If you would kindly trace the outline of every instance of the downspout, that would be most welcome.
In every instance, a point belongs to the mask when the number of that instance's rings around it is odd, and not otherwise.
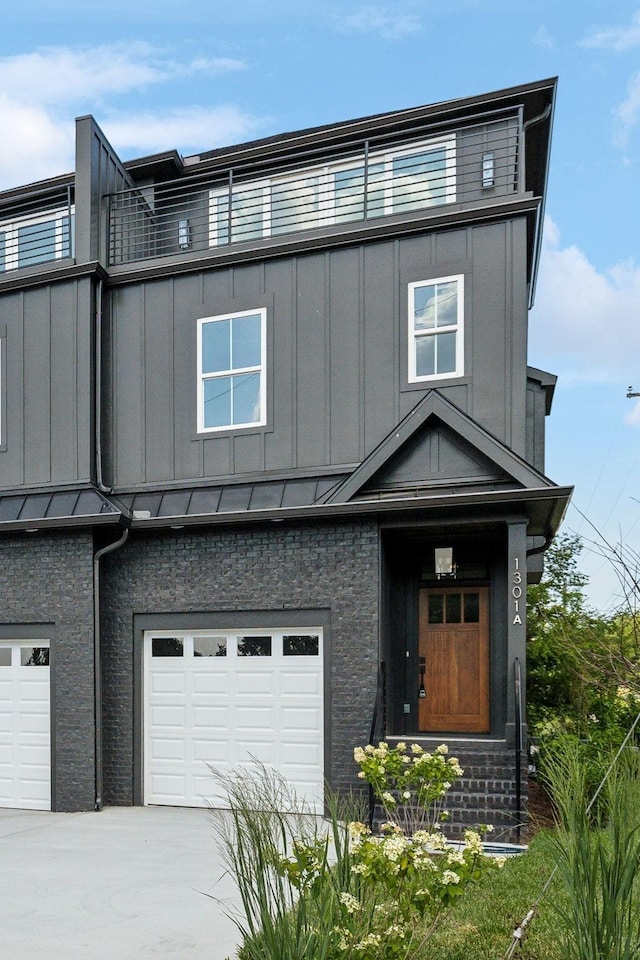
[[[122,547],[128,538],[129,529],[126,525],[119,539],[101,548],[94,554],[93,567],[94,615],[94,685],[95,707],[95,810],[101,810],[103,803],[103,772],[102,715],[102,681],[101,658],[100,603],[100,562],[103,557]]]

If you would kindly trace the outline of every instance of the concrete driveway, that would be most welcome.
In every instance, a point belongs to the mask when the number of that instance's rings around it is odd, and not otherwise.
[[[238,935],[219,900],[230,906],[235,892],[232,881],[225,875],[207,810],[161,807],[117,808],[95,813],[62,814],[0,809],[0,956],[20,960],[142,960],[159,957],[186,960],[222,960],[234,956]]]

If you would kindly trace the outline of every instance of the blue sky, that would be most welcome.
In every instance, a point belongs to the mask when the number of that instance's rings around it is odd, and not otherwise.
[[[3,9],[0,53],[0,190],[73,169],[73,117],[92,112],[123,158],[175,148],[184,154],[280,132],[488,91],[559,75],[545,237],[536,301],[531,317],[530,363],[560,375],[553,412],[548,424],[547,474],[558,483],[575,485],[574,506],[569,509],[564,528],[596,538],[584,515],[608,539],[640,550],[640,401],[625,398],[627,386],[640,387],[640,0],[527,0],[399,0],[365,3],[348,0],[209,0],[97,3],[92,0],[26,0]],[[587,545],[582,564],[591,577],[590,599],[603,610],[612,607],[620,590],[611,568]]]

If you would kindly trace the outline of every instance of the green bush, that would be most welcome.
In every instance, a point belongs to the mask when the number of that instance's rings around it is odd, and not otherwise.
[[[568,896],[568,904],[560,912],[564,936],[565,957],[569,960],[636,960],[640,957],[640,909],[637,902],[637,875],[640,864],[640,763],[636,751],[627,752],[611,770],[603,789],[599,806],[591,808],[588,769],[584,762],[580,744],[573,738],[557,741],[555,749],[546,759],[546,780],[558,814],[558,829],[552,836],[556,862]]]

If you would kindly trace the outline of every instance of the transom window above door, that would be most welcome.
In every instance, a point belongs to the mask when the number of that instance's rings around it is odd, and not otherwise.
[[[203,433],[238,427],[260,426],[266,424],[266,308],[205,318],[198,320],[198,432]]]

